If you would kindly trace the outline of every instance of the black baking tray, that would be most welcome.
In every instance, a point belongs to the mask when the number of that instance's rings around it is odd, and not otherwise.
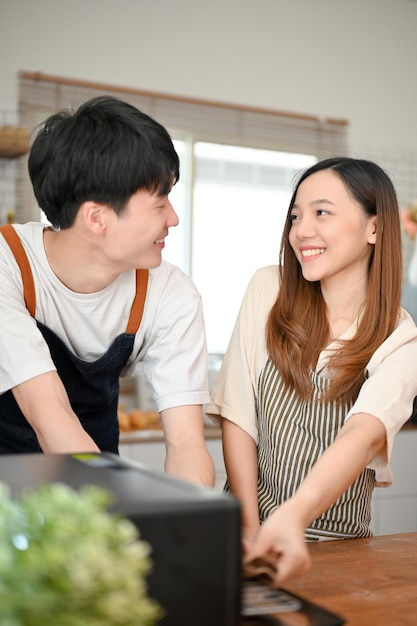
[[[343,617],[307,600],[300,596],[287,591],[283,589],[285,593],[299,601],[300,607],[297,611],[279,612],[281,613],[255,616],[242,616],[240,626],[342,626],[346,621]]]

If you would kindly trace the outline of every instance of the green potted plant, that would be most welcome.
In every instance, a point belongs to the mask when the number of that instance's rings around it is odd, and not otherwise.
[[[108,513],[107,508],[111,501],[110,495],[99,487],[87,486],[78,491],[62,484],[45,485],[25,492],[16,498],[11,496],[5,485],[0,483],[0,626],[153,626],[164,615],[161,607],[147,595],[146,576],[151,569],[150,546],[140,539],[137,528],[128,519]]]

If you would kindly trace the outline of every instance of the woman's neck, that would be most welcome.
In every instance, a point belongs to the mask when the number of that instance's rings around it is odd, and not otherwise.
[[[327,308],[327,317],[329,325],[331,338],[336,340],[347,331],[359,316],[366,297],[366,287],[367,281],[363,280],[353,285],[346,285],[341,286],[336,289],[328,289],[322,286],[322,292]]]

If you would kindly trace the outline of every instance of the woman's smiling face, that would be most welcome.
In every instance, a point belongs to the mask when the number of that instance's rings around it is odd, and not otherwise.
[[[299,185],[291,215],[291,228],[289,234],[289,241],[300,264],[304,278],[309,281],[331,281],[358,280],[367,274],[369,259],[376,236],[376,217],[368,217],[361,206],[353,197],[337,174],[329,169],[316,172],[308,177]]]

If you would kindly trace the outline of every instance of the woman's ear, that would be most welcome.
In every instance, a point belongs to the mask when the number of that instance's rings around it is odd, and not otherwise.
[[[372,218],[371,218],[369,226],[370,226],[368,237],[368,243],[373,245],[376,243],[377,229],[377,218],[376,216]]]

